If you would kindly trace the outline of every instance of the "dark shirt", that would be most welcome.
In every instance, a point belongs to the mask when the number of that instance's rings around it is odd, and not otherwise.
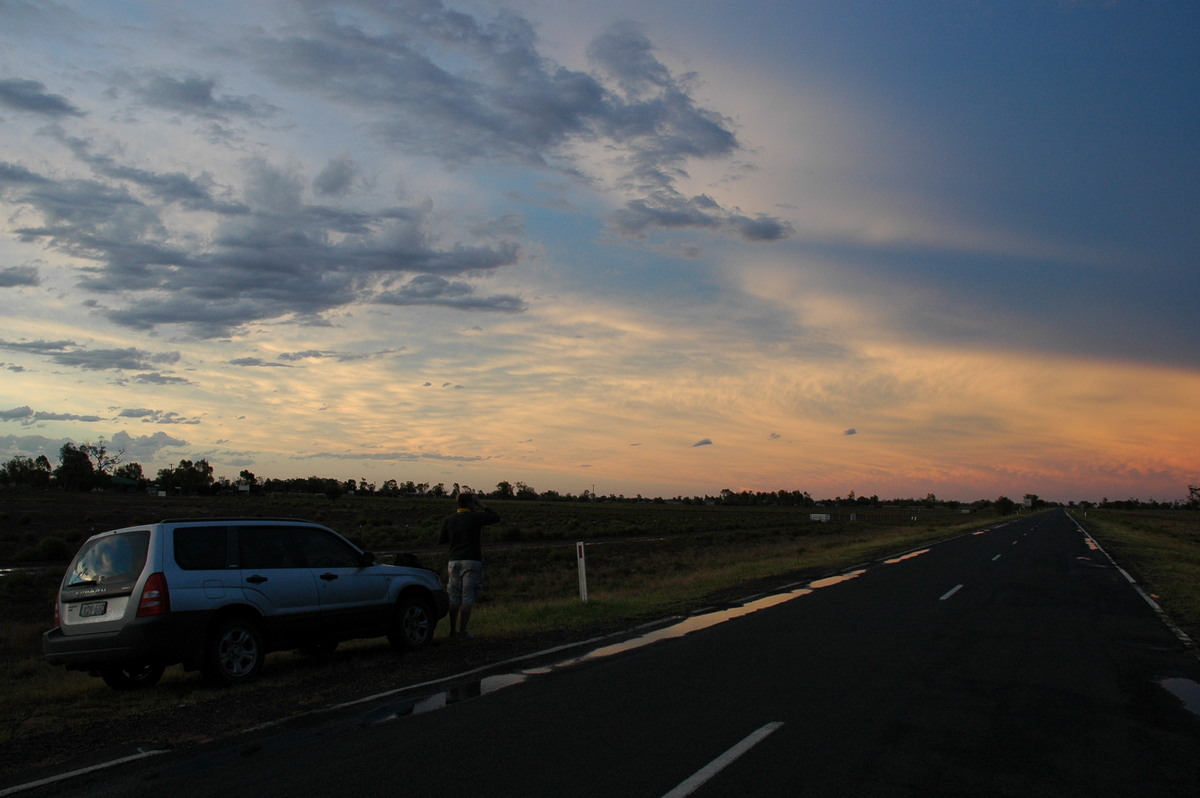
[[[444,520],[439,541],[444,544],[449,543],[450,549],[449,560],[475,560],[482,561],[481,534],[484,526],[496,523],[501,520],[498,514],[490,509],[482,510],[460,511]]]

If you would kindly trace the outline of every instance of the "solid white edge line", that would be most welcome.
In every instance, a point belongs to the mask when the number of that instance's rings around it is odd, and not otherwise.
[[[105,762],[96,765],[22,784],[17,785],[0,791],[0,798],[27,790],[37,788],[111,767],[168,752],[164,749],[144,751],[118,759]]]
[[[1131,574],[1121,567],[1090,533],[1072,516],[1068,512],[1068,517],[1075,523],[1078,529],[1127,581],[1134,590],[1145,600],[1160,619],[1185,647],[1191,647],[1195,645],[1195,641],[1180,627],[1175,623],[1161,606],[1137,582]],[[1199,658],[1200,652],[1196,652]]]
[[[943,601],[948,599],[958,592],[959,590],[963,588],[964,584],[959,584],[942,595],[939,600]]]
[[[675,788],[663,796],[663,798],[683,798],[690,795],[697,789],[726,767],[784,724],[780,722],[772,722],[766,724],[729,749]]]

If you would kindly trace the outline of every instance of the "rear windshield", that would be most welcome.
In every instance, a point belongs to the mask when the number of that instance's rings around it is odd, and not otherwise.
[[[145,566],[150,536],[149,530],[140,530],[101,537],[87,541],[76,557],[67,575],[65,588],[135,581]]]

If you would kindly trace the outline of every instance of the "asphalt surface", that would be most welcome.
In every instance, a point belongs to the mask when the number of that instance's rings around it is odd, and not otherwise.
[[[624,643],[496,673],[481,673],[421,693],[390,694],[189,749],[155,754],[29,790],[21,795],[299,795],[328,794],[438,796],[929,796],[1200,795],[1200,709],[1181,700],[1179,687],[1200,686],[1200,661],[1065,511],[1017,520],[784,591],[731,611],[692,618],[683,627],[648,630]]]

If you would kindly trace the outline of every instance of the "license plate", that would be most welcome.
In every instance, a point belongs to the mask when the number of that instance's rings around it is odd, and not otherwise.
[[[98,602],[93,602],[81,605],[79,615],[81,618],[101,616],[105,614],[107,607],[107,601],[102,601]]]

